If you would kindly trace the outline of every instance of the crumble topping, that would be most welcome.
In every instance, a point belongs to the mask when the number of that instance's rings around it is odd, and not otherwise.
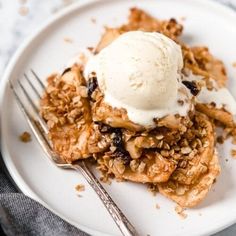
[[[140,183],[147,183],[149,191],[155,194],[159,192],[179,204],[176,210],[179,215],[186,219],[183,207],[193,207],[203,200],[220,172],[220,167],[218,161],[218,155],[215,149],[215,138],[219,144],[229,137],[233,137],[233,143],[236,144],[236,130],[232,115],[223,108],[217,108],[214,102],[208,104],[198,103],[194,100],[192,101],[194,108],[186,117],[175,115],[167,116],[160,119],[154,119],[155,127],[151,129],[147,129],[129,120],[126,110],[111,107],[106,103],[98,85],[95,72],[87,82],[83,76],[83,65],[76,65],[66,69],[62,74],[51,76],[48,80],[48,85],[44,96],[41,102],[41,114],[50,129],[49,137],[53,144],[54,151],[69,163],[81,159],[93,158],[96,162],[97,168],[102,174],[101,180],[108,183],[112,177],[119,181],[127,180]],[[184,59],[184,74],[189,69],[193,74],[201,76],[203,80],[190,82],[183,79],[183,83],[191,92],[195,97],[204,86],[209,90],[215,90],[214,83],[220,88],[226,86],[227,76],[223,63],[212,55],[206,47],[189,47],[178,39],[183,30],[183,26],[174,19],[166,20],[158,20],[141,10],[133,7],[130,12],[128,23],[116,28],[106,28],[100,41],[94,50],[96,54],[124,32],[133,30],[156,31],[166,35],[181,45]],[[215,126],[223,127],[224,131],[221,137],[215,137]],[[185,104],[185,100],[179,100],[178,104]],[[235,157],[235,149],[232,153]]]

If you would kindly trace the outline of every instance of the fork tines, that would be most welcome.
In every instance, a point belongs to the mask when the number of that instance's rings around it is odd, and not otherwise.
[[[37,87],[34,82],[35,80],[41,88],[45,90],[45,87],[35,72],[31,70],[33,76],[29,76],[26,74],[24,74],[25,81],[18,81],[18,90],[11,81],[9,81],[10,87],[14,95],[19,106],[27,121],[36,138],[43,150],[47,155],[57,166],[67,168],[71,166],[67,163],[56,154],[54,153],[51,142],[48,138],[48,129],[46,124],[42,118],[39,113],[39,108],[33,100],[32,96],[37,97],[37,100],[40,100],[41,96],[39,91]],[[30,112],[26,105],[26,101],[33,108],[34,114],[34,118]],[[31,93],[29,93],[27,87],[30,88]],[[25,86],[24,83],[22,83],[25,82]]]
[[[28,122],[34,123],[37,121],[39,122],[37,122],[40,127],[37,127],[41,129],[42,129],[44,133],[48,134],[48,129],[46,124],[45,123],[45,122],[39,114],[39,110],[38,106],[34,101],[36,100],[33,98],[36,98],[38,102],[41,98],[41,96],[38,87],[39,87],[40,85],[41,89],[45,89],[44,85],[37,74],[32,70],[31,71],[32,76],[28,76],[25,72],[24,77],[25,78],[23,81],[17,80],[18,84],[18,86],[14,86],[12,82],[10,81],[9,80],[10,86],[12,90],[17,102],[19,105]],[[31,114],[24,101],[27,101],[30,105],[34,112],[34,119]],[[39,85],[39,86],[36,86],[36,82]],[[17,92],[18,89],[15,88],[19,88],[19,92]]]

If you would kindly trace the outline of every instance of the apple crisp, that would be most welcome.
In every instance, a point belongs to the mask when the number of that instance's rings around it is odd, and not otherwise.
[[[159,119],[154,119],[155,127],[147,128],[130,120],[127,113],[126,109],[113,107],[106,102],[97,81],[96,72],[87,81],[83,75],[84,65],[76,64],[66,70],[61,74],[55,74],[48,79],[48,84],[44,95],[41,101],[41,115],[47,123],[50,131],[48,136],[52,142],[54,150],[61,158],[70,163],[80,159],[94,159],[97,167],[101,172],[104,179],[113,178],[151,185],[153,189],[158,189],[160,193],[176,202],[180,207],[194,207],[205,198],[216,178],[220,173],[220,168],[217,151],[215,149],[215,142],[216,138],[215,127],[221,125],[227,132],[227,136],[236,136],[234,117],[227,109],[218,107],[213,103],[202,102],[196,98],[203,88],[210,90],[215,90],[226,87],[227,77],[223,62],[213,56],[207,47],[190,47],[183,42],[179,38],[183,31],[183,26],[174,19],[160,20],[137,8],[132,8],[127,23],[117,28],[105,28],[105,32],[94,50],[95,55],[110,44],[118,37],[125,32],[137,30],[149,32],[158,32],[167,36],[181,46],[184,62],[183,75],[193,74],[198,76],[199,80],[189,81],[182,77],[182,82],[189,90],[192,95],[192,106],[187,116],[169,115]],[[186,101],[178,100],[180,105]]]

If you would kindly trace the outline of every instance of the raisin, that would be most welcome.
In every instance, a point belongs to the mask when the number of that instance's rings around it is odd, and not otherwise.
[[[113,139],[112,137],[112,142],[113,144],[116,148],[115,152],[111,154],[111,155],[112,158],[116,158],[122,160],[125,165],[127,165],[130,163],[131,159],[131,158],[128,151],[125,150],[123,141],[122,136],[122,132],[120,128],[114,128],[101,122],[95,122],[99,127],[100,132],[103,133],[113,133],[114,135]]]
[[[115,136],[112,141],[113,141],[113,145],[117,147],[118,148],[124,149],[123,148],[123,146],[122,133],[120,129],[114,129]]]
[[[130,155],[129,154],[126,150],[122,149],[124,150],[117,150],[113,153],[112,153],[111,157],[116,158],[122,161],[123,161],[124,164],[127,165],[130,163],[131,159]]]
[[[199,93],[200,90],[198,89],[196,83],[193,81],[187,81],[185,80],[181,82],[189,89],[191,93],[195,96]]]
[[[92,77],[89,79],[88,86],[88,95],[91,99],[92,92],[93,93],[98,86],[97,79],[96,77]]]
[[[112,141],[113,141],[113,144],[116,148],[116,150],[113,155],[114,155],[115,158],[117,158],[121,159],[124,163],[125,165],[130,163],[131,158],[130,157],[129,152],[125,150],[122,138],[122,133],[121,129],[117,128],[114,128],[113,133],[115,133],[115,135]]]

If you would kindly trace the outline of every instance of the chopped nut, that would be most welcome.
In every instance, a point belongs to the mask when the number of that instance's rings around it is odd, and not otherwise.
[[[114,168],[116,168],[116,170],[117,170],[119,174],[123,174],[125,170],[125,166],[123,162],[123,161],[115,159],[114,162]]]
[[[133,159],[130,163],[130,167],[133,172],[137,172],[136,171],[139,166],[139,165],[138,161],[134,160]]]
[[[97,143],[98,147],[101,149],[105,149],[108,145],[108,144],[105,139],[103,139]]]
[[[142,162],[141,162],[138,167],[137,172],[140,173],[144,172],[146,165],[146,163]]]
[[[175,192],[177,192],[175,193],[179,196],[184,195],[187,190],[186,188],[182,187],[178,187]]]
[[[115,152],[117,148],[115,146],[111,146],[110,149],[112,152]]]

